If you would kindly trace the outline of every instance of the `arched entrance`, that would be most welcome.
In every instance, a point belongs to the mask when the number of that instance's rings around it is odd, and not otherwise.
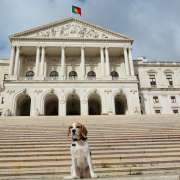
[[[123,94],[117,94],[114,99],[115,103],[115,114],[119,115],[123,115],[126,114],[127,108],[127,100],[125,95]]]
[[[25,94],[23,94],[19,96],[16,103],[16,115],[19,116],[30,116],[31,100],[30,96]]]
[[[66,104],[66,115],[78,115],[82,114],[80,112],[80,100],[78,95],[74,93],[72,94],[70,94],[67,99]]]
[[[101,108],[102,110],[101,103],[101,99],[99,95],[95,93],[94,93],[90,95],[88,99],[88,114],[91,115],[101,115],[101,110],[102,112]]]
[[[58,97],[54,94],[49,94],[47,95],[46,95],[44,103],[44,114],[48,116],[57,116],[58,114],[58,103],[59,105]]]

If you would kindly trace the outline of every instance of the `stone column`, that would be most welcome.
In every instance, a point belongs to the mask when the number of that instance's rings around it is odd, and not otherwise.
[[[18,68],[19,62],[20,48],[21,47],[17,46],[16,49],[15,63],[14,70],[14,74],[16,80],[17,78]]]
[[[62,78],[64,81],[65,77],[65,47],[61,47],[61,72]]]
[[[104,76],[104,48],[100,48],[100,52],[101,62],[101,73],[103,79]]]
[[[63,89],[59,92],[58,96],[59,100],[59,108],[58,115],[61,116],[66,116],[66,98],[64,90]]]
[[[129,56],[130,68],[131,75],[134,76],[134,68],[132,56],[132,49],[130,47],[128,51],[129,52]]]
[[[40,47],[37,47],[36,52],[36,61],[35,74],[36,79],[39,75],[39,67],[40,53]]]
[[[44,75],[44,68],[45,54],[45,47],[42,47],[41,54],[41,60],[40,73],[41,79],[43,79]]]
[[[13,74],[13,69],[15,57],[15,47],[13,46],[12,45],[11,50],[10,61],[9,74],[11,77]]]
[[[110,76],[110,69],[109,56],[109,52],[107,46],[105,49],[106,65],[106,75],[109,76]]]
[[[129,76],[130,74],[129,69],[129,65],[127,52],[127,48],[124,48],[124,55],[125,63],[126,75]]]
[[[81,91],[80,103],[81,109],[81,115],[88,115],[88,99],[87,92],[85,89]]]
[[[81,67],[80,65],[81,69],[81,79],[84,80],[85,78],[85,51],[84,47],[81,47]]]

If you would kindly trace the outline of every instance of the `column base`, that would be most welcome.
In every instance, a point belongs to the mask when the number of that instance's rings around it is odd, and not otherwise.
[[[11,77],[10,75],[10,80],[17,80],[17,75],[12,75]]]
[[[44,76],[40,76],[39,75],[38,80],[45,80],[45,77]]]
[[[41,80],[41,77],[37,76],[33,79],[36,80]]]

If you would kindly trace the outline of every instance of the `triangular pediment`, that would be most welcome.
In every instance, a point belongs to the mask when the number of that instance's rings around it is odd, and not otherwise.
[[[110,31],[98,26],[73,18],[69,18],[62,21],[58,21],[53,23],[42,26],[19,33],[12,35],[11,38],[30,38],[35,39],[33,38],[39,39],[43,39],[41,38],[48,39],[94,39],[99,40],[97,39],[106,40],[124,40],[131,41],[133,40],[121,34]]]

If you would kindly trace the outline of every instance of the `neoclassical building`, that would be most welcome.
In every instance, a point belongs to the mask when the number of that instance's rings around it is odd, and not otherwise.
[[[59,116],[74,115],[98,115],[141,114],[151,114],[160,113],[164,114],[179,113],[180,109],[180,62],[153,62],[142,58],[135,60],[132,59],[132,52],[133,40],[130,38],[121,34],[113,32],[98,26],[73,18],[66,19],[42,26],[22,32],[10,36],[11,48],[10,58],[6,60],[0,60],[0,112],[2,115],[21,116],[55,115]]]

